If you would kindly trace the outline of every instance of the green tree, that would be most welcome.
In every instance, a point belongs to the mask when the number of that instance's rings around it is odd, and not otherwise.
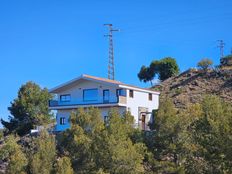
[[[152,147],[152,149],[154,156],[154,162],[155,166],[153,166],[153,169],[162,173],[166,173],[179,172],[183,170],[183,166],[181,165],[183,161],[182,153],[184,140],[183,140],[185,137],[182,133],[185,127],[185,123],[181,121],[185,119],[183,119],[183,115],[179,114],[178,113],[171,99],[165,99],[160,103],[160,107],[155,117],[154,129],[155,131],[153,137],[149,142],[148,140],[148,146]]]
[[[11,103],[11,107],[8,108],[11,114],[9,118],[9,122],[5,121],[1,119],[1,122],[6,129],[11,133],[11,132],[16,133],[19,135],[24,135],[26,134],[37,125],[40,125],[45,124],[49,122],[52,115],[49,111],[48,106],[48,100],[51,99],[51,95],[49,93],[47,89],[42,89],[36,84],[32,82],[28,82],[24,85],[22,85],[18,92],[18,97]]]
[[[11,135],[7,137],[6,141],[3,145],[0,150],[0,158],[8,162],[8,164],[6,172],[8,174],[21,174],[25,173],[25,170],[28,162],[26,157],[22,150],[21,146],[17,144],[17,142],[18,138],[13,135]]]
[[[128,113],[125,113],[122,117],[117,111],[113,110],[109,113],[109,121],[106,123],[104,123],[100,113],[97,109],[93,108],[84,111],[84,109],[79,109],[75,112],[71,114],[71,129],[67,130],[58,138],[59,146],[63,149],[64,153],[70,156],[75,173],[141,173],[144,171],[142,163],[143,163],[143,155],[142,151],[146,148],[140,143],[135,144],[130,140],[130,136],[132,132],[133,117]]]
[[[35,152],[33,151],[30,155],[30,159],[29,168],[31,172],[31,173],[36,174],[42,174],[40,173],[46,174],[50,174],[53,170],[53,166],[55,162],[56,154],[56,148],[55,139],[53,135],[49,135],[46,131],[42,131],[39,136],[39,137],[35,139]]]
[[[62,133],[58,138],[59,145],[63,150],[64,152],[70,156],[75,173],[91,173],[95,171],[96,171],[96,161],[94,157],[98,150],[95,146],[98,142],[99,141],[94,141],[94,138],[97,137],[102,138],[99,135],[104,127],[104,124],[100,113],[97,109],[91,108],[85,111],[83,108],[81,108],[71,114],[71,128]],[[96,149],[94,152],[93,153],[93,149]]]
[[[58,174],[72,174],[74,173],[71,165],[71,161],[70,158],[66,157],[62,157],[58,159],[56,163],[55,169],[55,173]]]
[[[150,67],[147,67],[143,65],[141,68],[139,74],[138,72],[138,76],[139,80],[144,82],[144,83],[149,82],[152,84],[150,85],[154,85],[152,83],[153,78],[154,80],[155,73],[152,71],[151,71]]]
[[[149,81],[151,82],[151,86],[152,85],[152,81],[156,75],[158,76],[159,80],[163,81],[164,80],[178,74],[179,72],[179,68],[175,59],[170,57],[166,57],[158,61],[156,60],[151,62],[150,66],[148,67],[144,66],[144,65],[142,66],[138,75],[139,80],[145,82],[145,83]]]
[[[197,66],[201,69],[205,71],[209,69],[213,64],[213,61],[211,59],[205,58],[203,59],[197,63]]]
[[[202,167],[208,173],[231,173],[232,171],[231,163],[232,157],[231,158],[232,146],[232,137],[231,139],[232,127],[231,129],[232,121],[231,117],[232,109],[231,104],[226,103],[222,101],[218,97],[209,95],[205,97],[201,105],[201,109],[202,113],[201,113],[199,118],[192,122],[191,126],[189,130],[193,145],[192,144],[192,149],[196,149],[192,152],[192,160],[190,162],[197,164],[201,163],[201,165],[204,164]],[[191,168],[190,169],[194,171],[198,170],[199,165],[193,165],[190,163]],[[197,166],[197,168],[193,168],[193,166]],[[188,167],[188,171],[190,171]]]
[[[132,126],[134,122],[133,117],[129,114],[131,113],[126,113],[121,117],[117,111],[113,110],[109,113],[109,122],[107,127],[107,131],[108,135],[105,141],[106,141],[108,151],[109,159],[110,159],[107,164],[109,168],[109,172],[112,173],[126,173],[130,174],[143,173],[144,171],[143,162],[144,156],[143,156],[146,150],[145,144],[141,143],[133,143],[131,139],[129,138],[133,132],[133,128]]]
[[[167,79],[178,74],[179,72],[179,68],[177,63],[175,59],[170,57],[166,57],[166,58],[161,59],[158,65],[158,71],[159,79],[162,81]]]

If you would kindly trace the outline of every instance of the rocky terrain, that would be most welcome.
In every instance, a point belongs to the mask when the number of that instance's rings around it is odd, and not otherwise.
[[[189,104],[196,103],[201,101],[204,95],[208,94],[212,94],[217,95],[227,102],[232,103],[232,68],[219,68],[215,69],[206,71],[194,69],[190,69],[184,72],[177,76],[168,79],[164,81],[159,85],[154,86],[153,89],[161,92],[161,100],[165,97],[172,98],[177,108],[185,108]]]

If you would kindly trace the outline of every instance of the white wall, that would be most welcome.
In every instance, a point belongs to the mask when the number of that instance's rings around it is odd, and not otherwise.
[[[109,89],[110,93],[110,97],[113,97],[116,101],[116,90],[119,89],[115,86],[108,85],[100,83],[90,81],[86,80],[82,80],[82,81],[74,86],[67,89],[58,94],[58,100],[60,97],[60,95],[71,94],[71,101],[77,102],[79,101],[83,101],[83,90],[86,89],[98,89],[98,95],[99,103],[102,100],[103,96],[103,90],[108,89]]]
[[[138,107],[143,107],[148,109],[148,112],[152,112],[152,110],[157,110],[159,106],[159,95],[155,94],[152,94],[152,101],[150,101],[148,97],[149,93],[145,92],[137,91],[134,90],[134,97],[132,98],[129,97],[129,90],[127,90],[127,107],[130,108],[131,113],[135,118],[136,123],[138,123],[139,115]],[[148,119],[150,119],[149,117]]]

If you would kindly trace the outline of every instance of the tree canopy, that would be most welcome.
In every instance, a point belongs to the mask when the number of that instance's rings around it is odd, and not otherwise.
[[[211,59],[205,58],[203,59],[197,63],[197,66],[201,69],[205,71],[210,68],[213,64],[213,61]]]
[[[161,80],[162,81],[167,79],[168,78],[178,74],[179,72],[179,68],[177,64],[175,59],[170,57],[166,57],[158,61],[159,60],[152,61],[150,65],[150,66],[147,67],[143,65],[141,68],[139,74],[138,72],[138,77],[140,80],[141,81],[145,82],[145,83],[149,81],[152,82],[152,81],[156,75],[158,76],[159,80]]]
[[[63,147],[63,151],[70,155],[71,157],[72,164],[76,173],[100,173],[104,172],[109,173],[132,173],[140,173],[144,171],[143,165],[142,164],[143,160],[143,156],[141,153],[144,147],[139,144],[135,144],[131,141],[129,137],[132,132],[133,117],[127,113],[121,118],[116,110],[112,110],[109,114],[109,121],[106,123],[104,123],[98,110],[91,108],[85,112],[83,109],[78,109],[78,111],[72,114],[71,118],[72,124],[71,129],[68,130],[61,135],[59,141],[60,146]]]
[[[40,86],[32,82],[27,82],[27,83],[21,86],[18,92],[18,94],[17,98],[12,101],[14,102],[11,102],[11,106],[7,109],[10,111],[9,122],[2,119],[1,118],[1,122],[6,129],[11,133],[11,132],[16,133],[19,135],[24,135],[26,134],[37,125],[41,125],[45,124],[49,122],[52,116],[48,108],[48,102],[52,97],[46,88],[42,89],[41,90]]]

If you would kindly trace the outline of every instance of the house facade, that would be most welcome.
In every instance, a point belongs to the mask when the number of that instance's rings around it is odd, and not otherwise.
[[[151,115],[153,110],[157,110],[159,105],[159,93],[151,90],[128,85],[118,81],[86,75],[81,75],[81,76],[68,82],[49,90],[55,97],[54,99],[49,101],[49,110],[56,110],[56,124],[55,131],[62,131],[70,127],[69,119],[71,112],[76,110],[78,108],[83,107],[81,108],[95,107],[99,109],[101,113],[103,119],[106,120],[108,116],[108,112],[113,108],[116,108],[120,114],[122,114],[127,111],[130,111],[132,116],[134,116],[135,126],[145,130],[149,129],[148,123],[153,121]]]

